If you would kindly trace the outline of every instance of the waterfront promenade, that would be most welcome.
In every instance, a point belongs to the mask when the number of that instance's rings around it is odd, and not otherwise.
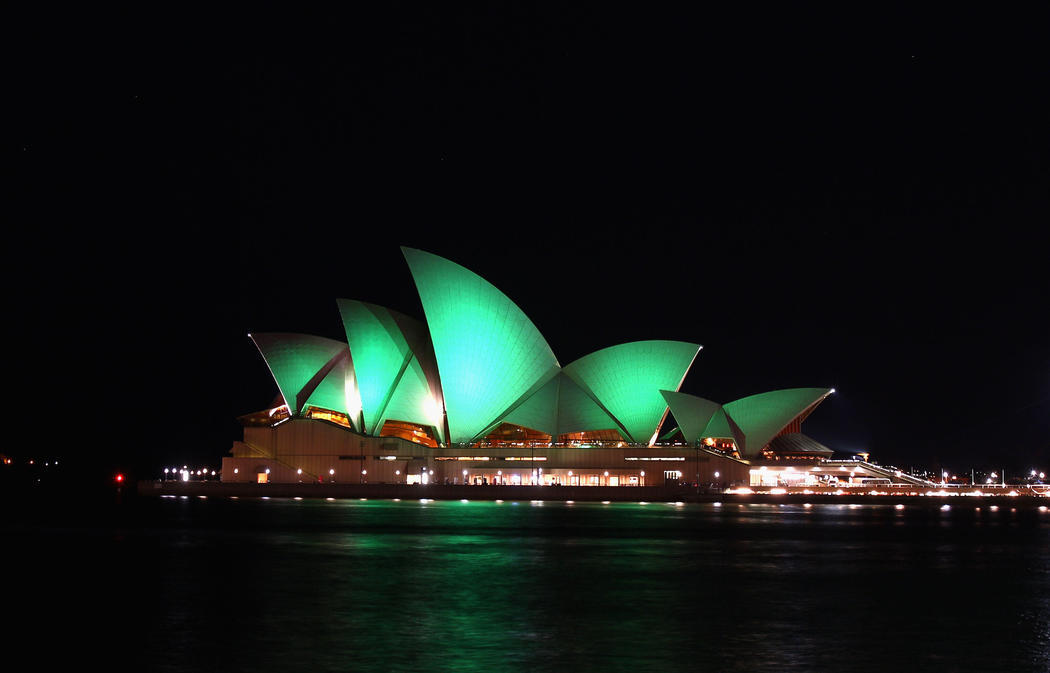
[[[215,481],[142,481],[137,482],[137,494],[145,496],[166,496],[272,498],[346,498],[407,499],[614,502],[684,502],[767,503],[895,503],[900,502],[937,504],[956,503],[1006,502],[1038,506],[1050,505],[1050,498],[1023,486],[974,494],[973,489],[925,489],[907,488],[793,490],[778,489],[776,493],[731,489],[732,492],[699,489],[689,486],[498,486],[343,483],[226,483]]]

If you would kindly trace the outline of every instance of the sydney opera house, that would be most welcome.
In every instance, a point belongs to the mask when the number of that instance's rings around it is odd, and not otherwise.
[[[668,483],[723,487],[756,483],[757,466],[828,458],[832,451],[801,433],[801,424],[833,390],[825,388],[798,388],[761,393],[723,404],[678,392],[702,346],[678,341],[639,341],[607,347],[563,365],[534,324],[513,301],[477,274],[447,259],[416,249],[402,248],[425,313],[425,323],[378,305],[347,299],[338,300],[346,341],[292,333],[250,334],[280,391],[271,407],[240,417],[245,434],[223,461],[222,481],[256,482],[419,483],[596,486],[654,486]]]

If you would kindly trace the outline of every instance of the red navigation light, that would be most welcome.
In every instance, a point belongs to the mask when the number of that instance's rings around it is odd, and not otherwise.
[[[115,477],[115,481],[119,483],[123,482],[124,478],[123,474],[118,473]]]

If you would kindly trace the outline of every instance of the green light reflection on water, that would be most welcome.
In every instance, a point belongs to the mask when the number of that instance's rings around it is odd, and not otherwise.
[[[146,548],[138,562],[157,569],[168,607],[149,644],[161,652],[178,645],[206,650],[220,633],[222,646],[209,650],[215,670],[485,670],[832,670],[835,652],[849,651],[858,661],[885,661],[887,651],[903,661],[970,656],[979,666],[1038,648],[1043,612],[1031,612],[1033,588],[1049,576],[1048,524],[1038,517],[974,517],[921,510],[898,512],[891,507],[790,507],[548,502],[432,501],[407,500],[394,501],[166,501],[160,504],[192,522],[219,522],[222,535],[185,526],[177,536],[162,535],[154,558]],[[978,612],[913,605],[908,613],[884,608],[885,585],[909,595],[935,582],[980,583],[995,578],[1002,602]],[[211,600],[199,579],[220,570],[229,589],[220,601]],[[1002,616],[1020,604],[1036,617],[1020,626]],[[1032,573],[1009,572],[1021,555]],[[875,626],[892,641],[887,644],[869,638]],[[827,636],[829,614],[835,617],[834,640]],[[851,587],[849,601],[843,601],[842,587]],[[903,627],[907,638],[891,640]],[[967,638],[976,629],[988,637]],[[1009,650],[989,644],[1011,643]]]

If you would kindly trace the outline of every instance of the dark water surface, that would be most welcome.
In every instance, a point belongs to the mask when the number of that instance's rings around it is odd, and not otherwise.
[[[1050,671],[1050,513],[1029,507],[955,505],[949,510],[917,505],[769,505],[429,502],[144,498],[122,507],[118,515],[70,511],[67,523],[26,519],[4,525],[5,612],[19,621],[13,632],[43,662],[100,661],[137,670],[184,671],[474,670],[479,671],[815,671]]]

